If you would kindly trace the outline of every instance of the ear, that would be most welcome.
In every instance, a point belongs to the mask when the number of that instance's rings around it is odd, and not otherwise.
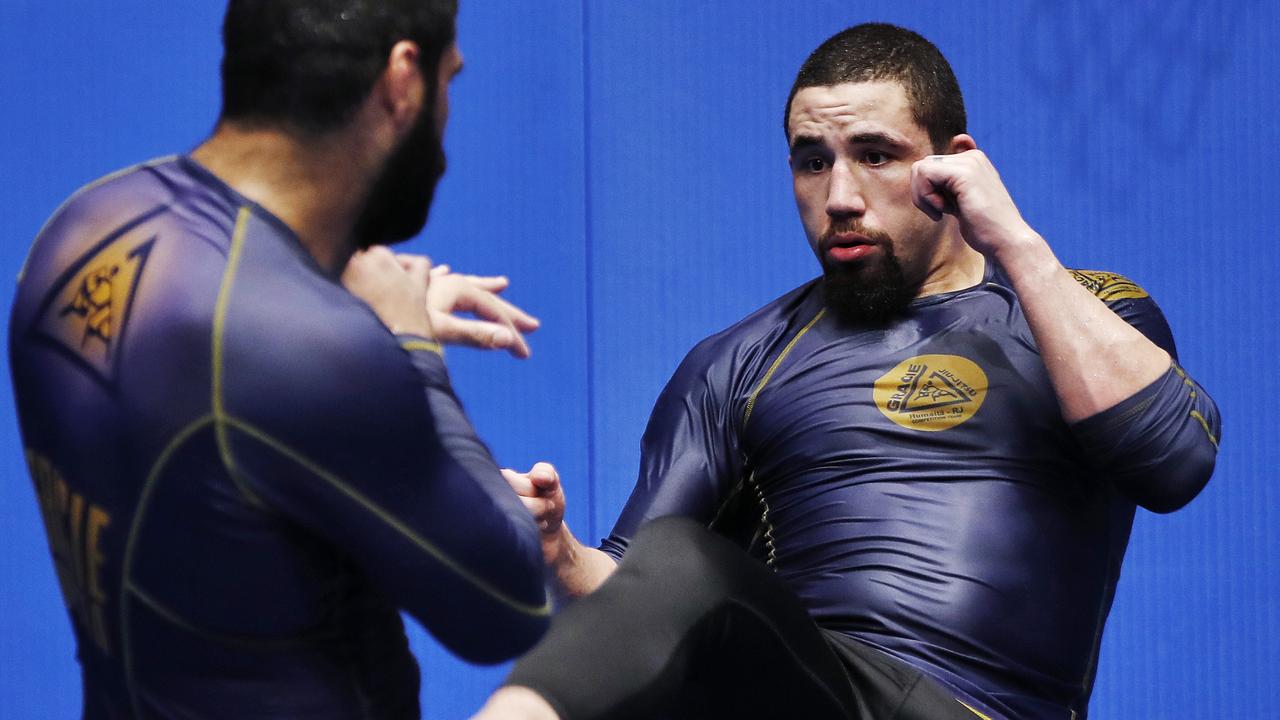
[[[401,40],[393,46],[388,56],[387,64],[378,82],[381,104],[398,130],[406,130],[411,127],[425,103],[426,83],[419,66],[421,50],[415,42]]]
[[[953,137],[949,143],[945,154],[956,154],[971,150],[977,149],[976,141],[968,134],[962,133]]]

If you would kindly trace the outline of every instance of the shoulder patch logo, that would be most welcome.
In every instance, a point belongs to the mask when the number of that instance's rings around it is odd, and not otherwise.
[[[119,349],[141,273],[155,239],[154,235],[141,237],[127,230],[115,233],[99,243],[71,266],[54,284],[42,304],[33,329],[35,334],[90,369],[97,378],[107,383],[113,382]]]
[[[873,388],[873,398],[877,406],[886,417],[904,428],[925,431],[940,431],[950,429],[972,418],[984,402],[988,389],[988,379],[984,371],[974,362],[966,358],[953,355],[931,354],[908,358],[877,380]]]
[[[1146,298],[1150,295],[1141,287],[1129,279],[1119,274],[1102,271],[1078,270],[1069,270],[1073,277],[1084,287],[1105,302],[1126,299]]]

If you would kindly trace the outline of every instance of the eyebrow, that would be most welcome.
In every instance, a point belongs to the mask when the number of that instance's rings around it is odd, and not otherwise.
[[[809,147],[818,146],[823,144],[822,140],[818,136],[806,135],[796,135],[792,140],[790,146],[790,151],[794,153],[804,148]]]
[[[910,148],[910,143],[903,137],[883,131],[867,131],[855,133],[847,139],[848,144],[853,145],[864,144],[889,146],[893,148],[902,149]],[[805,148],[823,145],[823,141],[820,137],[811,135],[797,135],[792,139],[790,150],[793,154]]]
[[[891,134],[886,132],[869,131],[856,133],[847,139],[850,144],[862,144],[885,145],[897,148],[905,148],[910,147],[910,143],[905,139],[895,134]]]

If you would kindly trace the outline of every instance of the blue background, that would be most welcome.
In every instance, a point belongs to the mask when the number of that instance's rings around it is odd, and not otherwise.
[[[809,51],[834,31],[863,20],[886,20],[914,28],[933,40],[951,60],[967,96],[971,132],[995,162],[1023,212],[1069,266],[1118,271],[1138,280],[1160,301],[1180,341],[1183,363],[1218,400],[1226,422],[1216,477],[1191,507],[1165,518],[1140,512],[1105,641],[1091,715],[1096,718],[1269,718],[1280,703],[1275,675],[1280,668],[1280,508],[1273,472],[1280,464],[1277,440],[1280,216],[1272,177],[1280,162],[1277,84],[1280,5],[1259,0],[1134,2],[916,2],[593,0],[510,2],[463,0],[459,23],[467,69],[455,84],[447,147],[451,163],[425,234],[409,247],[468,271],[511,275],[510,297],[543,318],[529,362],[468,351],[450,352],[450,370],[475,422],[501,463],[522,468],[543,457],[559,464],[570,498],[569,524],[585,539],[606,534],[633,482],[643,424],[660,387],[692,344],[815,273],[791,199],[780,113],[794,73]],[[0,294],[7,302],[27,245],[50,212],[80,184],[133,162],[190,148],[208,133],[217,114],[220,3],[2,1],[0,14]],[[60,602],[5,382],[0,393],[0,518],[7,549],[0,557],[0,718],[74,717],[80,694],[69,623]],[[503,669],[473,669],[451,658],[415,626],[410,630],[423,665],[425,716],[451,719],[468,714],[500,679]]]

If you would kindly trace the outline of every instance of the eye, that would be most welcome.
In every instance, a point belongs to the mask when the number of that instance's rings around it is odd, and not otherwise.
[[[888,162],[890,158],[886,153],[876,150],[867,150],[862,157],[865,164],[873,166],[879,166]]]
[[[826,161],[822,157],[814,156],[803,161],[803,168],[810,172],[816,173],[824,171],[827,167]]]

